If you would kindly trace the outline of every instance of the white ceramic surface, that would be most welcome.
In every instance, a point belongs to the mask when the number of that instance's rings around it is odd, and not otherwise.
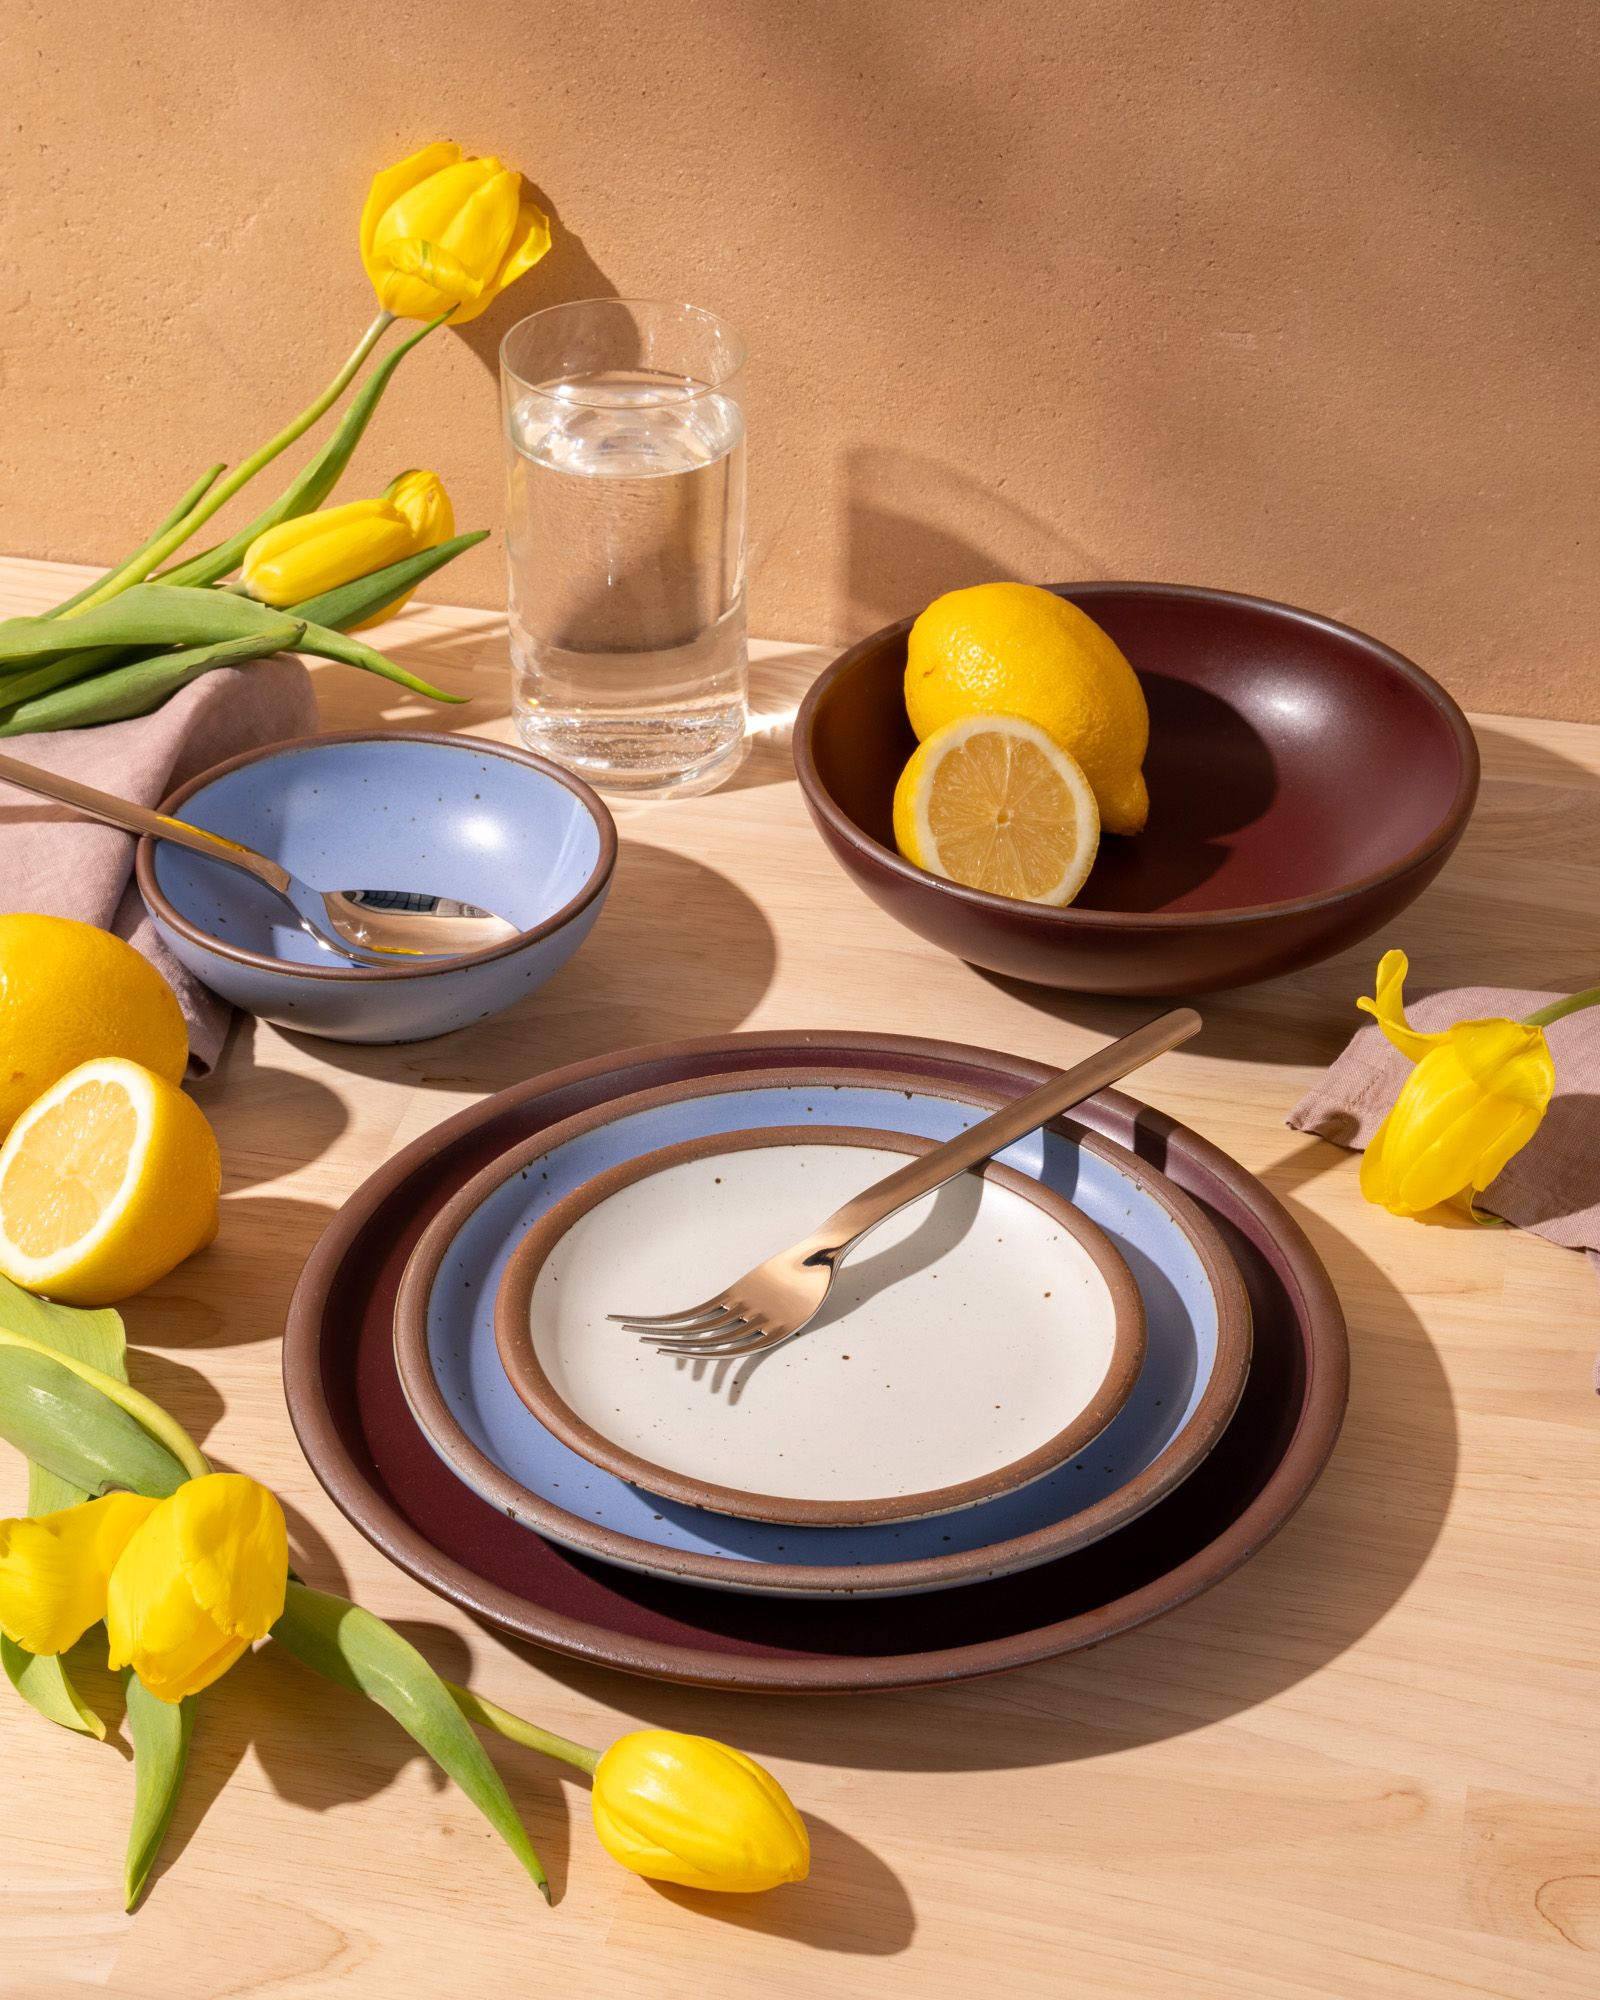
[[[690,1480],[753,1495],[837,1504],[920,1494],[990,1479],[1056,1440],[1105,1395],[1117,1347],[1117,1304],[1105,1274],[1047,1197],[1005,1177],[965,1175],[881,1225],[846,1259],[822,1312],[801,1336],[759,1357],[693,1361],[664,1355],[606,1319],[609,1313],[671,1311],[712,1295],[733,1276],[803,1235],[847,1199],[906,1163],[905,1150],[841,1142],[751,1143],[733,1134],[724,1149],[652,1167],[581,1212],[546,1255],[534,1280],[528,1323],[534,1351],[550,1386],[578,1419],[621,1449]],[[916,1510],[927,1514],[990,1496],[979,1491]],[[1115,1401],[1071,1448],[1079,1450],[1116,1410]],[[1056,1469],[1049,1457],[1031,1476]]]

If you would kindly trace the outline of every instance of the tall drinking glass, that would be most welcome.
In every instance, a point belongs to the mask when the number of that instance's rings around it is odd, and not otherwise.
[[[514,712],[522,740],[605,791],[638,797],[710,791],[734,770],[744,754],[747,693],[745,602],[746,449],[738,383],[746,352],[741,337],[713,315],[692,306],[646,301],[594,300],[555,306],[523,320],[506,335],[501,353],[508,487],[507,515]]]

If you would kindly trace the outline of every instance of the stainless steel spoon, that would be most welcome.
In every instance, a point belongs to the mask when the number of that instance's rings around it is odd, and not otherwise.
[[[422,893],[353,889],[323,893],[300,880],[280,864],[239,843],[70,779],[0,755],[0,779],[126,831],[170,842],[243,871],[279,896],[292,908],[302,927],[325,949],[358,965],[375,966],[403,959],[449,958],[488,948],[519,935],[516,925],[479,907]]]

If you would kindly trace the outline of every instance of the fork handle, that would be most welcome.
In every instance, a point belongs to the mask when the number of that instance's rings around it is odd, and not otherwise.
[[[867,1232],[905,1206],[933,1191],[1156,1057],[1190,1039],[1202,1026],[1201,1016],[1189,1007],[1167,1012],[1056,1075],[1030,1093],[1006,1105],[951,1140],[914,1159],[849,1200],[815,1230],[805,1246],[805,1261],[834,1263]]]
[[[244,870],[281,895],[288,889],[290,877],[282,867],[251,849],[204,829],[167,816],[57,773],[0,754],[0,779],[131,833],[167,841]]]

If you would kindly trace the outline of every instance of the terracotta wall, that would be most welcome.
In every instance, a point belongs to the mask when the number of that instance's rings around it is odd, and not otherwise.
[[[97,560],[119,553],[212,456],[239,456],[325,378],[371,312],[353,235],[369,172],[435,136],[498,152],[527,169],[560,222],[557,251],[494,313],[408,362],[357,469],[359,489],[412,462],[444,473],[464,524],[500,524],[494,348],[513,318],[548,301],[606,292],[684,295],[732,317],[752,341],[753,617],[758,632],[836,639],[915,607],[942,587],[983,577],[1150,576],[1236,586],[1328,610],[1407,649],[1476,706],[1600,718],[1600,556],[1594,530],[1600,439],[1600,7],[1590,0],[621,0],[548,6],[533,0],[72,0],[9,0],[4,16],[0,331],[0,547]],[[492,544],[451,571],[446,594],[488,605],[501,598],[500,550]]]

